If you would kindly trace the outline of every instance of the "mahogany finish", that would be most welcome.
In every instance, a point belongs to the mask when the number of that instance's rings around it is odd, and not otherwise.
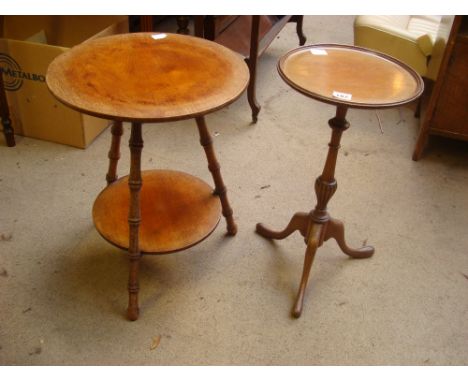
[[[79,111],[99,117],[117,120],[147,122],[158,122],[196,117],[219,109],[237,99],[247,86],[249,75],[248,68],[236,53],[211,41],[195,37],[166,33],[135,33],[117,35],[95,39],[76,46],[56,58],[47,69],[47,84],[54,95],[65,104]]]
[[[375,249],[369,245],[354,249],[349,247],[345,241],[344,224],[339,220],[332,218],[327,211],[327,204],[337,190],[337,183],[334,176],[338,152],[342,135],[350,126],[346,118],[348,107],[366,108],[389,107],[410,102],[418,97],[423,89],[422,80],[414,71],[392,59],[364,49],[340,45],[319,44],[298,49],[288,53],[279,60],[278,69],[283,79],[296,90],[312,98],[336,105],[336,116],[328,121],[332,131],[327,157],[322,174],[316,179],[315,190],[317,201],[315,208],[308,213],[300,212],[294,214],[286,228],[281,231],[274,231],[258,223],[255,231],[264,238],[282,240],[298,230],[305,239],[306,248],[303,271],[296,299],[291,314],[297,318],[302,314],[304,296],[316,251],[326,241],[332,238],[336,240],[341,250],[347,255],[354,258],[366,258],[373,255]],[[333,91],[352,95],[345,100],[333,96]]]
[[[412,159],[416,161],[420,159],[430,135],[438,135],[461,140],[468,141],[468,53],[468,15],[458,15],[453,18],[453,23],[450,28],[440,28],[441,34],[437,36],[435,47],[439,51],[440,63],[436,80],[426,108],[423,111],[423,116],[419,133],[413,154]],[[444,17],[443,22],[450,23],[450,17]],[[450,31],[448,37],[444,34]]]
[[[227,189],[224,183],[221,175],[219,162],[217,161],[212,144],[212,139],[207,128],[204,117],[198,117],[196,120],[199,131],[200,138],[200,142],[204,149],[208,162],[208,168],[212,175],[215,185],[215,189],[214,193],[219,196],[221,203],[223,216],[225,217],[227,225],[227,233],[232,236],[237,233],[237,227],[233,218],[233,211],[229,203],[227,196]]]
[[[112,183],[118,179],[117,172],[117,165],[120,158],[120,141],[123,134],[123,126],[121,121],[114,121],[114,122],[111,128],[112,139],[111,146],[110,150],[108,154],[109,162],[109,167],[108,172],[106,176],[107,183],[108,185]]]
[[[260,111],[261,107],[258,102],[256,96],[256,83],[257,65],[259,53],[258,51],[259,47],[260,20],[260,16],[254,15],[252,18],[251,37],[250,50],[249,55],[244,59],[249,67],[250,75],[250,80],[249,85],[247,91],[248,101],[252,111],[252,120],[255,124],[258,119],[258,115]]]
[[[213,191],[212,187],[200,179],[182,172],[167,170],[150,170],[142,172],[143,186],[140,193],[141,205],[141,219],[139,248],[144,253],[159,254],[170,253],[191,247],[207,237],[216,227],[219,222],[222,210],[220,200]],[[129,240],[129,227],[126,221],[131,200],[127,184],[130,177],[124,177],[103,190],[97,198],[93,208],[93,219],[98,232],[107,240],[118,247],[128,250]]]
[[[140,16],[139,20],[140,22],[140,32],[152,32],[153,30],[153,17],[148,15],[144,15],[146,16]]]
[[[320,101],[336,105],[347,105],[354,108],[387,108],[402,105],[417,99],[425,88],[422,79],[416,72],[406,65],[389,56],[363,48],[336,44],[318,44],[292,50],[279,60],[278,69],[283,80],[295,89],[305,95]],[[351,100],[337,98],[332,95],[334,91],[351,95]]]
[[[256,98],[256,75],[258,58],[263,54],[268,47],[288,22],[295,22],[300,45],[304,45],[306,38],[302,31],[303,19],[303,15],[289,16],[255,15],[251,16],[247,15],[236,16],[232,15],[225,15],[223,16],[195,16],[194,22],[195,28],[195,35],[201,37],[214,41],[235,51],[243,56],[249,68],[250,74],[250,79],[247,91],[248,101],[252,111],[252,121],[256,124],[261,107]]]
[[[139,228],[141,220],[140,191],[142,186],[141,167],[141,152],[143,148],[142,131],[141,123],[133,122],[131,129],[131,134],[129,143],[131,158],[130,172],[128,180],[128,185],[130,193],[130,201],[128,217],[129,235],[129,254],[130,268],[128,285],[129,299],[127,314],[130,320],[136,320],[139,314],[138,305],[138,294],[139,288],[138,279],[139,261],[141,256],[139,240]],[[109,223],[113,226],[117,224],[115,220]]]
[[[139,262],[143,253],[162,254],[185,249],[198,243],[210,235],[220,221],[221,212],[225,216],[228,235],[235,235],[237,230],[218,163],[204,118],[205,114],[219,109],[237,99],[247,86],[249,75],[248,68],[239,55],[215,43],[194,37],[160,33],[137,33],[100,38],[78,45],[55,59],[49,67],[46,80],[51,92],[64,103],[81,112],[114,120],[111,146],[108,154],[109,166],[106,178],[108,186],[98,195],[93,207],[93,219],[98,232],[107,240],[118,247],[128,249],[130,266],[128,284],[129,299],[127,317],[134,321],[139,317],[138,298],[139,285],[138,280]],[[141,171],[141,155],[143,147],[142,123],[185,119],[195,117],[208,163],[215,185],[214,189],[201,180],[185,173],[167,170]],[[132,123],[130,141],[131,164],[129,177],[117,178],[117,166],[120,155],[120,142],[123,131],[122,120]],[[150,23],[146,21],[142,26],[147,29]]]
[[[299,40],[299,45],[302,46],[304,45],[306,41],[306,37],[303,32],[303,20],[304,16],[302,15],[293,15],[290,20],[290,22],[295,22],[296,24],[296,32],[298,36]]]

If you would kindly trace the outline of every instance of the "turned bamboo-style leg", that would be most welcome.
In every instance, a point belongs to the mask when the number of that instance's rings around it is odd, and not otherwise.
[[[257,118],[261,108],[257,101],[256,96],[256,70],[258,59],[259,34],[260,24],[260,16],[252,16],[252,21],[249,57],[245,59],[246,63],[248,66],[250,74],[250,78],[247,90],[248,101],[252,111],[252,117],[253,123],[257,123]]]
[[[130,192],[130,204],[128,221],[129,225],[129,256],[130,266],[128,286],[129,296],[129,301],[127,313],[127,317],[132,321],[137,319],[139,314],[138,301],[138,293],[139,289],[138,278],[139,262],[141,255],[139,247],[139,227],[141,219],[140,202],[140,190],[142,186],[141,169],[141,152],[143,147],[142,132],[142,127],[141,123],[132,123],[130,140],[129,143],[131,155],[131,162],[130,173],[128,181]]]
[[[203,116],[195,118],[198,127],[200,138],[200,142],[204,149],[208,162],[208,168],[212,175],[215,185],[215,194],[219,196],[221,203],[223,216],[225,217],[227,225],[227,231],[229,235],[235,235],[237,232],[237,227],[233,218],[233,211],[229,203],[227,195],[227,190],[221,175],[219,162],[217,160],[214,151],[211,137],[206,125],[204,117]]]
[[[112,183],[118,179],[117,172],[117,165],[120,158],[120,145],[121,137],[123,134],[123,125],[121,121],[114,121],[111,128],[112,140],[110,150],[108,154],[109,161],[109,165],[108,172],[106,176],[107,183],[108,185]]]
[[[6,95],[4,87],[3,77],[0,72],[0,111],[1,121],[3,128],[3,132],[5,137],[6,143],[8,147],[13,147],[16,145],[15,141],[14,132],[12,127]]]

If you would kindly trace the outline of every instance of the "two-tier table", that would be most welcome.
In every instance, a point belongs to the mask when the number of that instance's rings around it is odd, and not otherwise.
[[[216,227],[222,213],[226,220],[228,234],[235,235],[237,231],[221,174],[204,116],[229,104],[238,98],[246,88],[249,78],[248,68],[240,56],[216,43],[195,37],[164,33],[136,33],[99,38],[80,44],[56,58],[48,67],[47,84],[52,93],[63,103],[86,114],[113,120],[111,147],[109,153],[109,169],[106,177],[108,185],[98,196],[93,207],[93,218],[97,231],[113,245],[129,250],[130,269],[128,286],[129,296],[127,315],[130,320],[136,320],[139,314],[138,301],[138,275],[139,261],[142,254],[164,254],[186,249],[200,242],[210,235]],[[164,170],[141,171],[142,123],[181,120],[195,118],[208,163],[215,185],[214,189],[202,180],[183,172]],[[131,122],[130,150],[131,156],[130,175],[119,179],[116,173],[123,122]]]
[[[281,231],[274,231],[259,223],[256,228],[257,233],[266,238],[282,240],[297,230],[302,234],[307,245],[301,282],[292,313],[294,317],[299,317],[302,311],[303,301],[311,267],[317,250],[327,239],[334,238],[342,251],[350,257],[365,258],[373,255],[375,249],[369,245],[355,250],[347,246],[344,235],[344,226],[341,221],[330,217],[327,211],[327,204],[335,192],[337,185],[334,175],[337,157],[342,133],[349,128],[349,122],[345,119],[348,108],[374,109],[396,107],[417,99],[423,91],[423,83],[421,77],[408,66],[388,56],[365,49],[351,46],[332,44],[318,44],[304,47],[290,51],[279,60],[278,70],[283,80],[294,89],[311,98],[336,106],[336,116],[329,121],[329,126],[333,129],[327,157],[322,175],[316,179],[315,186],[317,201],[315,208],[308,213],[302,212],[295,213],[286,228]]]

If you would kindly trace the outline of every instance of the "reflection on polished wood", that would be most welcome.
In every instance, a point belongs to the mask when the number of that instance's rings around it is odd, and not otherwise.
[[[424,87],[421,77],[407,66],[386,55],[362,48],[333,44],[318,44],[311,47],[302,47],[288,53],[280,59],[278,66],[279,73],[286,82],[301,93],[324,102],[335,104],[342,104],[357,108],[385,108],[392,107],[407,103],[419,97]],[[343,93],[351,96],[350,100],[334,98],[333,92]]]
[[[98,38],[74,47],[54,60],[49,67],[47,74],[47,84],[54,95],[64,103],[77,110],[99,117],[121,120],[149,122],[177,120],[203,115],[227,105],[240,96],[248,84],[249,74],[247,66],[239,55],[220,45],[201,38],[165,33],[135,33]]]
[[[130,264],[128,284],[129,300],[126,317],[134,321],[139,317],[138,296],[139,289],[138,276],[141,256],[146,253],[157,254],[168,253],[188,248],[208,237],[218,224],[222,213],[226,219],[228,235],[235,235],[237,230],[216,156],[204,117],[208,113],[234,102],[246,88],[249,77],[248,67],[239,55],[215,43],[195,37],[161,33],[136,33],[99,38],[74,47],[58,57],[50,64],[46,79],[49,89],[63,103],[84,113],[113,120],[111,147],[108,154],[109,165],[106,177],[108,185],[96,199],[93,209],[94,223],[99,233],[107,240],[118,247],[127,249]],[[202,145],[207,156],[208,166],[214,181],[214,189],[203,181],[188,174],[166,170],[141,172],[141,155],[143,147],[142,123],[147,122],[160,122],[192,118],[196,119]],[[130,176],[118,179],[117,172],[124,121],[131,122],[130,148],[131,156]]]
[[[221,216],[221,206],[219,198],[213,192],[213,188],[201,180],[191,175],[177,171],[161,170],[151,170],[142,172],[143,186],[140,192],[141,206],[141,224],[139,228],[139,246],[142,252],[159,254],[172,252],[188,248],[204,239],[216,228]],[[104,238],[113,244],[121,248],[128,249],[129,237],[129,227],[127,220],[129,211],[130,199],[127,182],[129,178],[125,177],[120,179],[103,190],[96,200],[93,209],[93,217],[96,228]]]
[[[268,239],[282,240],[298,230],[305,239],[306,249],[302,275],[298,291],[291,314],[298,319],[302,313],[304,297],[310,272],[317,249],[326,241],[333,238],[345,254],[353,258],[366,258],[373,255],[374,248],[366,245],[356,249],[351,248],[346,244],[344,225],[340,220],[332,218],[327,211],[327,204],[337,190],[337,182],[334,176],[338,152],[343,132],[351,126],[345,118],[349,107],[366,108],[379,108],[400,105],[413,101],[422,94],[423,86],[421,77],[411,69],[396,61],[364,49],[347,46],[319,44],[298,49],[288,53],[280,59],[278,67],[281,76],[290,86],[309,97],[336,105],[336,116],[328,121],[332,133],[327,156],[322,174],[316,179],[315,186],[317,205],[309,212],[296,212],[284,230],[275,231],[258,222],[255,232]],[[346,99],[332,95],[334,90],[344,94]]]

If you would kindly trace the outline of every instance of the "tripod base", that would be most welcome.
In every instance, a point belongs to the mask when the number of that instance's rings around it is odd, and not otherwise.
[[[349,247],[345,240],[344,224],[340,220],[329,217],[325,222],[317,222],[312,219],[312,215],[308,213],[299,212],[294,214],[286,228],[281,231],[275,231],[265,227],[262,223],[258,223],[256,227],[256,232],[260,235],[268,239],[282,240],[290,235],[295,231],[299,231],[304,238],[307,246],[306,249],[302,277],[292,313],[295,318],[299,318],[302,312],[304,296],[308,280],[311,267],[317,250],[323,243],[331,238],[335,239],[342,251],[347,255],[353,258],[366,258],[371,257],[374,253],[374,248],[371,246],[365,246],[355,249]]]

